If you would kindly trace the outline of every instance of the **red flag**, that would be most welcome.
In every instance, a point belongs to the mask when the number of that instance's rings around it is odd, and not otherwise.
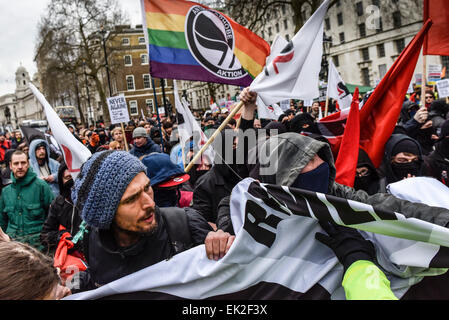
[[[354,183],[359,151],[360,127],[359,104],[358,96],[359,98],[359,92],[358,87],[355,90],[351,104],[349,115],[347,119],[346,125],[339,152],[335,163],[336,169],[336,176],[335,181],[346,186],[353,187]]]
[[[423,53],[425,55],[449,55],[449,8],[447,0],[424,0],[424,7],[423,18],[425,22],[430,18],[433,23],[432,27],[425,38]]]
[[[372,161],[375,167],[379,167],[382,160],[385,144],[393,132],[401,110],[404,99],[415,69],[420,53],[424,38],[432,24],[432,20],[428,20],[417,34],[399,56],[367,100],[362,107],[360,113],[360,147],[365,150]],[[318,123],[318,127],[321,132],[330,142],[334,156],[338,151],[344,131],[347,115],[342,111],[324,118]]]

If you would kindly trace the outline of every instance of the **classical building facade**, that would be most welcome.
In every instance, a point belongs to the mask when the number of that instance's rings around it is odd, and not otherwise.
[[[41,105],[30,89],[28,85],[30,82],[39,88],[39,84],[36,77],[32,80],[31,80],[28,72],[25,67],[19,66],[15,74],[16,89],[14,93],[11,93],[0,96],[0,123],[3,129],[11,131],[19,128],[24,120],[45,120],[45,114]]]

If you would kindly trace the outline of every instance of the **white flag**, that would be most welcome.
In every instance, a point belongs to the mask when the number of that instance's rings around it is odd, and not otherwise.
[[[32,83],[28,84],[33,93],[42,105],[43,105],[47,120],[53,135],[62,150],[65,162],[67,165],[69,171],[74,179],[78,176],[82,164],[92,155],[88,148],[78,141],[68,129],[42,94]]]
[[[332,98],[337,100],[340,107],[340,110],[349,109],[351,105],[352,99],[352,94],[350,93],[332,61],[331,59],[329,63],[329,68],[327,92],[328,97]]]
[[[323,22],[329,4],[329,0],[325,0],[323,3],[281,52],[281,53],[274,58],[254,80],[250,86],[251,90],[258,93],[259,100],[268,106],[286,99],[313,99],[319,96],[318,83],[319,85],[319,74],[321,67],[323,39]]]
[[[201,129],[190,110],[187,102],[183,97],[183,102],[180,100],[178,92],[177,83],[174,79],[174,88],[175,106],[177,111],[178,117],[178,128],[180,140],[181,148],[185,149],[186,145],[190,140],[193,136],[194,150],[197,151],[203,147],[207,142],[208,139]],[[207,160],[209,164],[212,164],[214,159],[214,154],[213,150],[211,146],[209,146],[202,155],[208,158]],[[185,163],[185,159],[183,159],[183,163]]]
[[[258,114],[259,118],[264,119],[270,119],[277,120],[284,112],[282,108],[276,103],[267,106],[261,99],[258,95],[257,100]],[[270,55],[266,59],[266,65],[269,65],[273,59],[277,57],[281,52],[289,43],[281,36],[277,34],[271,46],[270,51]]]

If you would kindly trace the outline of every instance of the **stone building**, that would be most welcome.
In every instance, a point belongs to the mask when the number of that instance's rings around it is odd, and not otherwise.
[[[15,74],[15,78],[16,88],[14,93],[11,93],[0,96],[0,123],[2,127],[2,130],[6,130],[11,131],[19,128],[24,120],[45,120],[45,114],[41,105],[28,86],[29,82],[31,82],[39,89],[39,85],[36,77],[32,80],[31,80],[28,72],[25,67],[19,66]]]

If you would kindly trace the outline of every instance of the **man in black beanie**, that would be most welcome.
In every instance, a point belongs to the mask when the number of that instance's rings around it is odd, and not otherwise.
[[[418,176],[422,176],[423,158],[421,147],[417,141],[406,135],[402,134],[393,134],[388,141],[386,145],[382,168],[384,175],[380,182],[380,192],[386,192],[386,186],[391,183],[399,181],[404,179]]]

